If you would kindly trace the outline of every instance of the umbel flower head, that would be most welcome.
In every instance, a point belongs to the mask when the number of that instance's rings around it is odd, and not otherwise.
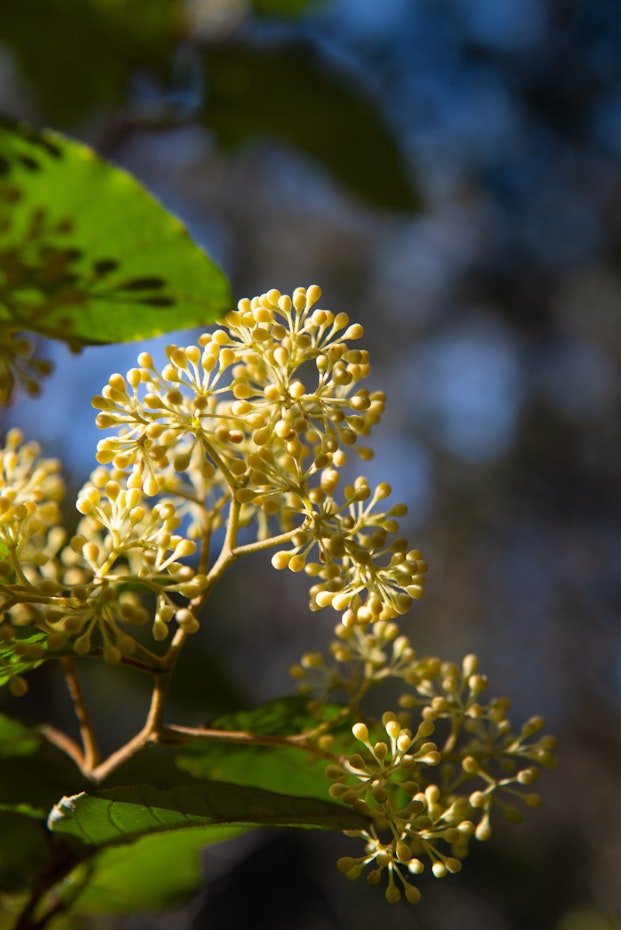
[[[539,774],[539,766],[550,767],[555,763],[551,751],[555,741],[549,736],[538,736],[544,722],[537,716],[527,721],[518,733],[513,733],[506,715],[507,702],[494,701],[467,717],[463,714],[464,704],[475,708],[470,696],[483,690],[470,682],[469,695],[459,711],[455,703],[450,713],[448,702],[438,714],[438,703],[425,704],[418,726],[414,731],[393,712],[383,714],[381,729],[358,721],[351,730],[362,750],[344,756],[327,767],[326,774],[334,781],[329,794],[371,818],[368,828],[350,833],[364,841],[364,853],[357,857],[342,857],[337,863],[338,868],[352,880],[366,873],[368,883],[378,883],[385,871],[388,878],[385,892],[388,902],[395,903],[404,895],[407,901],[415,904],[421,896],[412,879],[425,870],[427,861],[435,878],[442,878],[460,871],[472,839],[483,841],[491,837],[491,811],[493,804],[512,822],[521,822],[522,816],[514,801],[519,800],[533,809],[541,804],[540,796],[527,790]],[[451,726],[443,733],[436,721],[448,720]],[[473,655],[463,660],[466,668],[474,662]]]
[[[222,327],[201,336],[197,345],[167,347],[168,364],[159,372],[147,352],[139,355],[138,366],[123,376],[115,373],[93,403],[99,410],[98,427],[117,430],[116,435],[99,442],[97,459],[132,474],[131,485],[141,484],[148,495],[177,488],[181,473],[203,491],[204,481],[224,483],[242,501],[263,505],[267,512],[280,510],[283,494],[302,491],[308,478],[345,463],[345,448],[357,445],[358,437],[367,435],[382,413],[384,397],[357,386],[369,371],[368,353],[349,346],[363,335],[362,327],[341,314],[313,308],[322,293],[318,287],[298,288],[291,297],[274,290],[251,300],[245,299],[224,319]]]

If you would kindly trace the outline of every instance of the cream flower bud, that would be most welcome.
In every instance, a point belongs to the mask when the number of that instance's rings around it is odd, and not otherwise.
[[[363,723],[356,723],[352,728],[352,732],[355,738],[360,741],[364,743],[368,743],[369,739],[369,734],[367,726]]]
[[[275,569],[280,570],[287,568],[293,553],[285,550],[281,550],[273,554],[271,560],[271,564]]]
[[[317,285],[311,285],[306,291],[306,300],[305,304],[306,308],[309,308],[321,298],[322,294],[322,289]]]

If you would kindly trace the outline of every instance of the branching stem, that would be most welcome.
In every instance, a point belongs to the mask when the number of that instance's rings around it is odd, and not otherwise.
[[[159,744],[182,744],[198,738],[207,741],[231,743],[242,745],[267,746],[299,749],[332,762],[340,760],[340,755],[320,748],[310,741],[307,733],[297,734],[286,736],[275,736],[255,734],[244,731],[231,731],[201,727],[190,727],[175,725],[168,725],[161,728],[158,738]]]
[[[82,757],[81,768],[87,772],[92,770],[100,761],[100,752],[98,748],[85,702],[83,691],[79,682],[72,658],[64,657],[61,661],[63,668],[65,679],[79,727],[82,744]]]

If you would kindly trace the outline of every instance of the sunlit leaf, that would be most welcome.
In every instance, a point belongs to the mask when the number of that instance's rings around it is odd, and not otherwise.
[[[247,45],[230,45],[205,52],[204,63],[208,79],[208,96],[204,114],[205,122],[224,146],[239,146],[253,139],[276,141],[300,150],[316,159],[341,183],[370,204],[385,209],[411,212],[420,208],[420,199],[394,138],[375,103],[356,89],[353,83],[324,66],[307,46],[257,48]]]
[[[364,828],[367,819],[338,804],[311,798],[300,798],[249,787],[219,782],[197,782],[168,789],[161,789],[146,785],[115,788],[65,797],[54,806],[48,819],[48,828],[59,834],[76,837],[86,844],[97,846],[124,842],[154,833],[213,825],[225,825],[242,827],[259,826],[295,826],[338,830]]]
[[[89,147],[51,132],[36,133],[21,126],[0,125],[0,202],[3,218],[0,228],[0,321],[76,344],[126,341],[146,338],[170,330],[211,322],[231,305],[226,279],[216,265],[192,242],[181,223],[168,213],[126,172],[103,161]]]

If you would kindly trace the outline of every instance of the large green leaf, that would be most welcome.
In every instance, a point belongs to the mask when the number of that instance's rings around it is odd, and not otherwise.
[[[207,827],[148,835],[134,842],[106,848],[90,862],[92,870],[88,883],[74,905],[74,910],[79,913],[99,913],[112,914],[127,913],[138,910],[157,910],[174,905],[196,891],[201,879],[199,852],[205,846],[223,841],[239,834],[240,830],[226,827]]]
[[[0,321],[75,344],[117,342],[146,338],[173,329],[190,327],[211,321],[231,306],[227,281],[215,264],[192,242],[181,223],[162,208],[128,173],[103,161],[89,147],[54,133],[33,131],[22,126],[0,124]]]
[[[326,760],[312,756],[299,749],[282,747],[233,744],[208,740],[197,739],[178,750],[177,766],[197,777],[228,781],[304,797],[327,798],[331,782],[325,774]],[[257,709],[219,717],[211,726],[216,729],[248,732],[257,735],[280,736],[308,731],[317,727],[317,721],[309,710],[308,700],[300,697],[288,697],[268,702]],[[324,708],[324,715],[337,713],[339,708]]]
[[[275,140],[303,151],[317,160],[356,195],[380,208],[403,211],[414,211],[420,208],[420,199],[393,137],[375,104],[356,90],[346,79],[329,70],[306,46],[257,48],[240,44],[211,49],[203,57],[208,80],[208,96],[204,114],[205,121],[223,145],[238,146],[252,139]]]
[[[89,845],[102,846],[125,842],[153,833],[215,825],[246,827],[257,826],[290,826],[342,830],[363,828],[367,822],[366,818],[338,804],[311,798],[300,798],[249,787],[219,782],[197,782],[168,789],[161,789],[146,785],[115,788],[65,797],[53,807],[48,819],[48,827],[55,833],[74,837]]]

